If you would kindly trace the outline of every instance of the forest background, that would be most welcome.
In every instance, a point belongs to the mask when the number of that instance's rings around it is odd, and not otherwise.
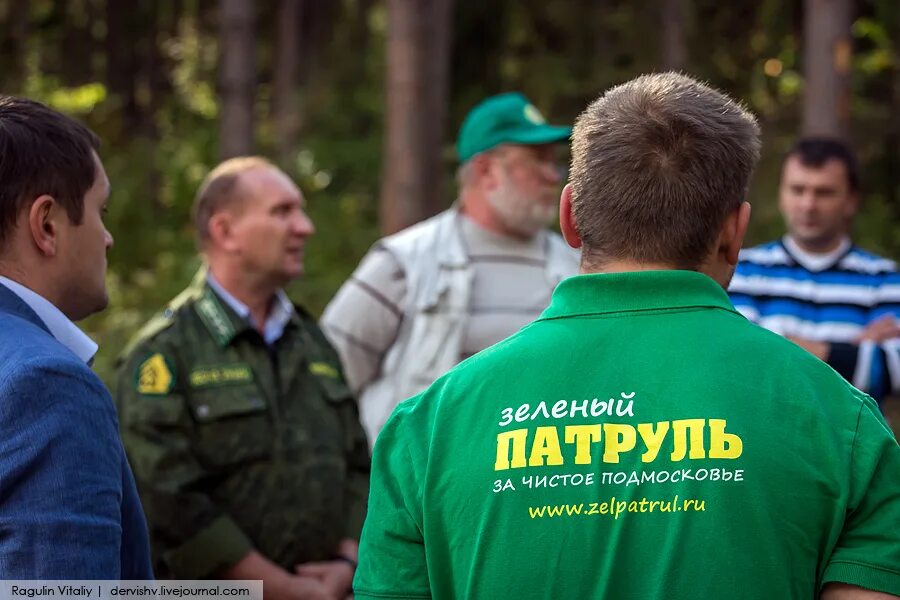
[[[115,238],[109,265],[110,308],[83,324],[101,347],[95,367],[109,383],[116,357],[140,326],[186,285],[199,265],[188,216],[195,191],[207,171],[224,157],[255,152],[270,157],[298,181],[318,231],[306,247],[307,275],[288,291],[317,316],[375,239],[447,207],[454,200],[455,136],[465,112],[486,95],[512,90],[523,91],[553,123],[570,123],[589,102],[611,86],[645,72],[679,68],[744,100],[760,119],[764,135],[763,158],[749,194],[755,210],[748,243],[760,242],[783,233],[776,205],[779,168],[784,152],[802,131],[840,136],[853,142],[863,164],[864,206],[855,228],[856,242],[894,259],[900,256],[900,66],[897,43],[900,26],[900,2],[889,0],[308,0],[0,0],[0,92],[39,99],[87,123],[103,140],[102,154],[113,188],[107,225]]]

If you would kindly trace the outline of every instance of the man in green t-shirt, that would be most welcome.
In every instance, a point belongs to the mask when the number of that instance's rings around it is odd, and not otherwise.
[[[735,311],[724,290],[732,276],[751,211],[743,198],[759,152],[759,130],[753,115],[724,95],[683,75],[669,74],[644,76],[610,90],[583,112],[574,129],[571,176],[561,200],[561,228],[570,245],[583,248],[581,274],[561,282],[542,317],[508,339],[460,364],[420,395],[398,406],[374,448],[370,501],[354,586],[356,598],[797,598],[886,598],[900,595],[900,449],[872,399],[850,386],[832,369],[791,342],[754,325]]]

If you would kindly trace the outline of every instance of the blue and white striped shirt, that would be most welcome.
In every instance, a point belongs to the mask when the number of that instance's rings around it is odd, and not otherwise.
[[[869,323],[887,314],[900,318],[900,275],[894,262],[865,251],[849,243],[830,260],[816,264],[804,259],[788,238],[741,251],[739,264],[728,291],[736,308],[751,321],[782,335],[832,344],[828,363],[856,386],[877,398],[900,389],[900,338],[888,340],[880,344],[870,341],[855,343],[856,339]]]

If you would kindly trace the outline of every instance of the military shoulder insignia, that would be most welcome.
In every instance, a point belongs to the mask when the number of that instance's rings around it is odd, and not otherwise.
[[[151,356],[142,362],[137,370],[136,377],[136,389],[138,393],[146,395],[162,395],[168,393],[173,388],[175,381],[175,377],[170,364],[166,358],[160,353],[156,353]]]
[[[329,364],[324,362],[312,362],[309,366],[309,370],[311,374],[333,378],[339,378],[339,374],[336,368]]]
[[[162,313],[156,315],[141,328],[136,335],[131,338],[119,358],[120,361],[128,360],[137,347],[154,338],[163,331],[167,329],[175,324],[174,313],[172,309],[167,307]]]

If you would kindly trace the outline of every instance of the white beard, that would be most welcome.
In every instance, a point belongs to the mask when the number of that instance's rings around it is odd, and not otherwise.
[[[555,204],[544,204],[535,193],[529,194],[519,190],[508,178],[504,176],[504,180],[498,189],[488,193],[487,199],[497,218],[508,230],[527,237],[531,237],[552,223],[557,214],[558,208]]]

